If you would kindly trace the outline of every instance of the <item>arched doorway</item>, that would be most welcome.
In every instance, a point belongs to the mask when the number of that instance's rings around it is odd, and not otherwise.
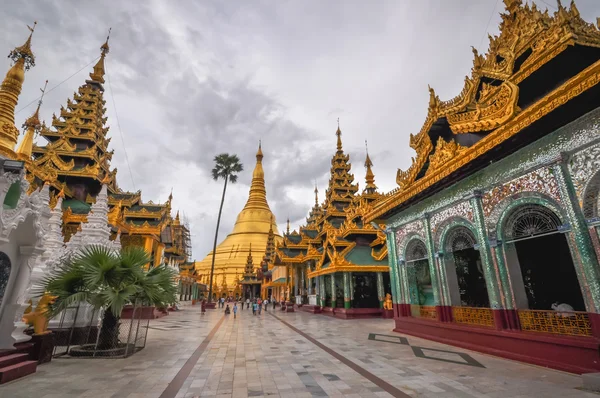
[[[445,242],[445,251],[448,257],[444,261],[448,261],[447,268],[450,284],[452,304],[456,305],[472,307],[489,307],[489,299],[480,256],[479,250],[475,249],[476,241],[474,234],[468,227],[460,225],[452,228],[446,237]],[[451,274],[454,271],[456,279],[455,283],[450,283],[454,281]]]
[[[511,261],[510,251],[514,251],[512,261],[517,260],[521,272],[522,284],[529,309],[538,310],[552,310],[552,303],[564,303],[573,307],[575,311],[585,311],[585,305],[572,259],[568,242],[564,233],[559,232],[559,228],[562,224],[560,219],[550,208],[537,204],[526,204],[513,209],[507,216],[504,226],[504,235],[507,253],[507,261]],[[521,284],[515,284],[515,290]]]
[[[411,303],[421,305],[434,305],[433,291],[431,281],[430,269],[427,254],[427,249],[424,242],[419,239],[412,239],[407,245],[405,252],[406,265],[412,277],[409,279],[412,281],[411,292]]]
[[[0,308],[1,310],[3,300],[8,284],[11,272],[11,262],[8,256],[4,252],[0,252]]]

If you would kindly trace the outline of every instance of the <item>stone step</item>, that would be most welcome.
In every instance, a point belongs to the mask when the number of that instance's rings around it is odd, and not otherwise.
[[[29,360],[29,355],[26,353],[13,353],[15,354],[7,355],[0,357],[0,368],[2,368],[15,364]]]
[[[15,364],[0,368],[0,385],[8,382],[28,375],[36,372],[37,365],[37,361],[28,360]]]

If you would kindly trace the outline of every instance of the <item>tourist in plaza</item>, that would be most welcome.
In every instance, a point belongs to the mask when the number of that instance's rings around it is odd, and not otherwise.
[[[262,309],[262,301],[260,298],[257,303],[258,313],[260,315],[261,315]]]
[[[256,302],[253,302],[252,305],[253,311],[253,315],[256,315],[257,307],[258,307]]]
[[[206,300],[203,299],[201,303],[201,315],[204,315],[206,311]]]
[[[269,300],[267,298],[264,303],[265,309],[266,312],[268,309]]]
[[[238,308],[237,303],[234,303],[233,310],[234,315],[234,319],[236,319],[237,312]]]
[[[272,299],[273,310],[275,310],[276,304],[276,300]]]
[[[231,311],[231,310],[228,304],[227,305],[224,312],[226,314],[224,315],[229,315]]]
[[[248,309],[250,305],[250,301],[248,297],[246,300],[246,309]]]

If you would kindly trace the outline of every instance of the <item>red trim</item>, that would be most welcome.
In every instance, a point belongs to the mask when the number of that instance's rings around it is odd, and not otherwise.
[[[493,355],[574,373],[591,373],[600,371],[600,358],[599,354],[600,340],[594,337],[570,337],[530,332],[526,332],[471,326],[466,326],[445,322],[407,317],[395,319],[396,327],[394,331]]]

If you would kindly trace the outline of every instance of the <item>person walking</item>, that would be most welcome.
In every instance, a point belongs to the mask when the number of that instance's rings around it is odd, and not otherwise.
[[[201,315],[205,315],[206,309],[206,300],[203,299],[201,303]]]
[[[268,311],[268,307],[269,301],[267,298],[264,303],[265,305],[265,309],[266,313]]]
[[[257,303],[255,302],[254,301],[252,305],[253,311],[253,315],[256,315],[257,307]]]
[[[250,305],[250,301],[248,297],[246,300],[246,309],[248,309]]]
[[[262,300],[259,299],[259,302],[257,303],[258,305],[258,314],[261,315],[262,309]]]
[[[276,304],[276,300],[274,299],[272,299],[273,310],[275,310]]]
[[[234,315],[234,319],[236,319],[237,311],[238,310],[237,303],[234,303],[233,310]]]

